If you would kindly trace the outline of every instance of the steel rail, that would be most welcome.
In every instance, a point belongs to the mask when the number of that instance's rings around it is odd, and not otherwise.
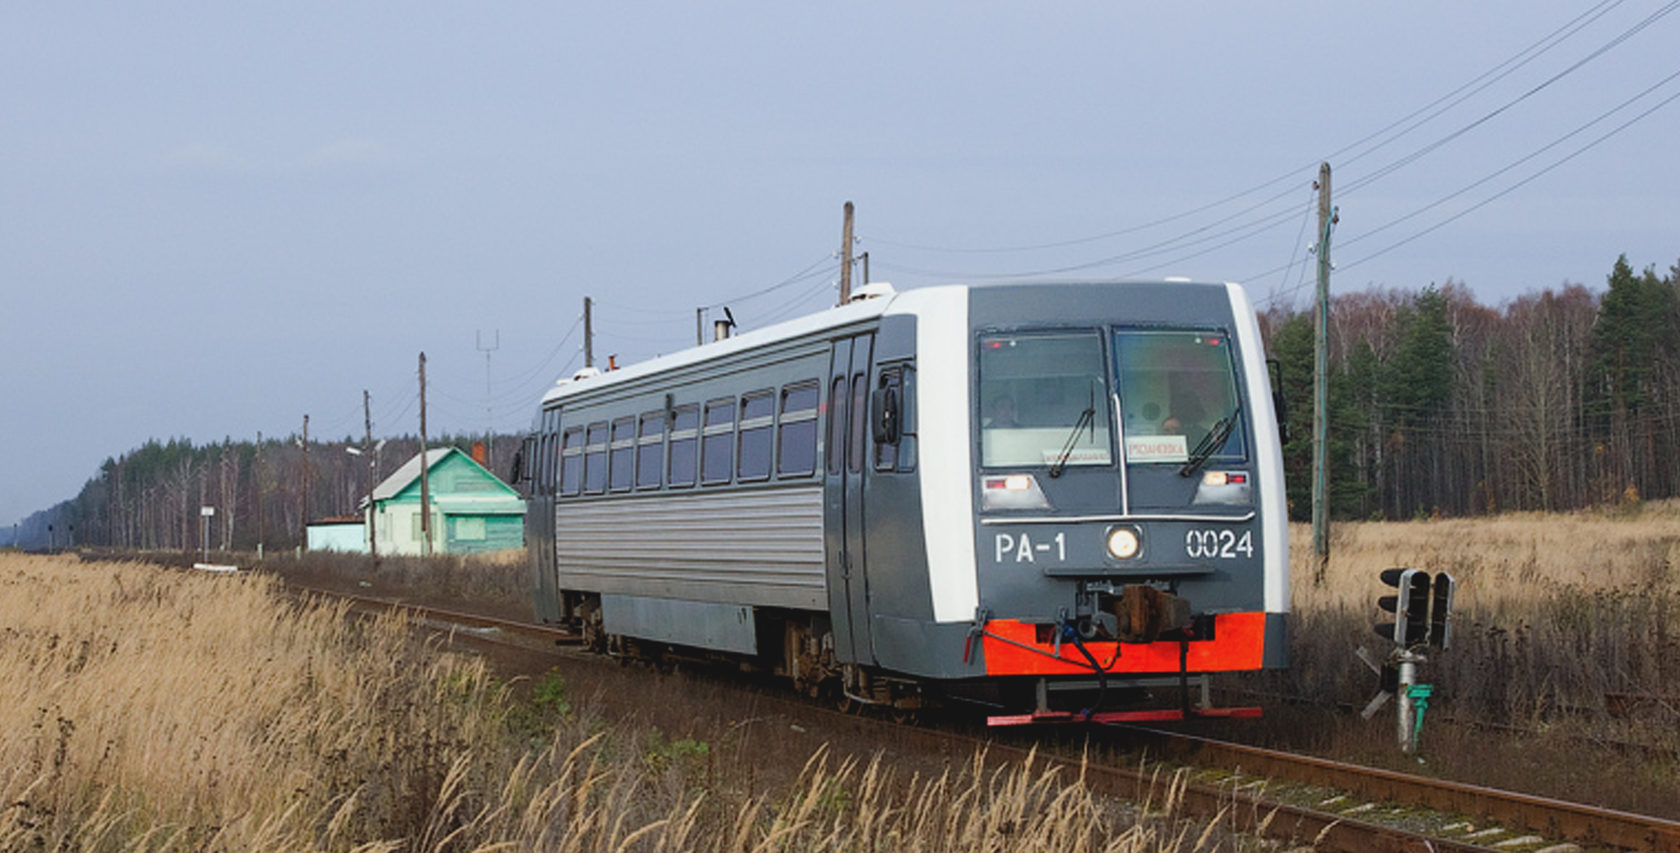
[[[374,610],[389,609],[409,611],[422,620],[475,629],[493,629],[503,633],[560,645],[578,645],[583,639],[577,634],[554,627],[446,609],[397,600],[291,585],[290,589],[300,593],[344,600],[361,607]]]
[[[1118,725],[1114,727],[1148,736],[1176,757],[1194,756],[1224,765],[1242,767],[1245,772],[1345,790],[1370,798],[1412,803],[1439,810],[1495,820],[1580,844],[1601,845],[1636,851],[1680,851],[1680,822],[1554,799],[1351,764],[1134,725]]]
[[[1639,851],[1680,851],[1680,823],[1553,799],[1416,776],[1133,725],[1114,724],[1106,728],[1142,735],[1160,745],[1162,754],[1240,770],[1250,781],[1272,778],[1324,786],[1371,799],[1400,802],[1497,821],[1560,840]],[[1319,850],[1407,853],[1414,851],[1485,851],[1495,849],[1466,840],[1388,826],[1348,816],[1276,801],[1229,784],[1180,781],[1170,787],[1181,812],[1228,823],[1233,830],[1314,845]],[[785,701],[803,712],[836,716],[857,724],[892,727],[895,736],[945,751],[983,751],[989,760],[1035,761],[1062,768],[1102,793],[1136,802],[1158,800],[1166,793],[1160,771],[1094,764],[1082,759],[1023,748],[975,737],[820,708],[789,698],[761,697],[769,702]],[[540,639],[551,645],[575,645],[577,635],[554,628],[392,600],[295,586],[300,592],[347,600],[364,608],[405,610],[424,621],[473,628],[495,628],[498,634]],[[503,637],[475,633],[476,638],[491,642],[505,641]]]

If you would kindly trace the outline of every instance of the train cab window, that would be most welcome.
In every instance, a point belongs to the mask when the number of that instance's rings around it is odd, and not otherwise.
[[[605,491],[607,482],[608,448],[608,425],[604,422],[588,425],[586,435],[584,476],[584,491],[589,494],[599,494]]]
[[[733,397],[708,402],[705,407],[705,416],[701,442],[701,471],[703,484],[728,483],[731,477],[736,403]]]
[[[827,462],[827,469],[830,474],[839,474],[844,470],[847,402],[847,380],[843,375],[833,380],[829,401],[829,416],[826,446]]]
[[[610,487],[612,491],[625,491],[630,489],[634,481],[635,416],[628,416],[613,420],[611,427],[610,464]]]
[[[658,488],[661,484],[664,465],[663,458],[663,439],[665,412],[646,412],[640,416],[640,427],[636,453],[636,466],[637,472],[636,485],[637,489],[647,489]]]
[[[744,395],[741,400],[741,417],[738,436],[738,467],[737,474],[740,481],[763,480],[769,478],[772,466],[774,435],[775,396],[773,390],[767,389]]]
[[[989,467],[1075,467],[1113,464],[1109,432],[1110,410],[1102,341],[1094,332],[992,334],[981,336],[979,362],[979,425],[982,465]]]
[[[1183,463],[1206,440],[1211,458],[1232,460],[1246,457],[1242,416],[1229,337],[1217,331],[1197,330],[1120,329],[1114,333],[1114,349],[1126,438],[1125,454],[1128,463]]]
[[[811,475],[815,471],[817,451],[818,407],[820,388],[816,379],[783,387],[781,394],[781,411],[779,424],[777,473],[779,477],[794,477]]]
[[[874,452],[874,466],[877,471],[892,471],[897,467],[899,458],[899,441],[884,441],[875,443]],[[890,392],[896,401],[901,414],[903,405],[902,396],[902,368],[891,368],[882,371],[879,380],[879,390]]]
[[[671,487],[686,487],[694,485],[697,471],[699,414],[698,405],[688,404],[674,408],[670,440],[668,481]]]
[[[850,445],[848,451],[848,467],[851,472],[861,472],[867,446],[868,429],[867,406],[869,388],[866,375],[860,373],[853,376],[850,406]]]
[[[583,427],[573,427],[566,430],[561,441],[559,465],[560,471],[559,483],[561,496],[575,496],[581,493],[583,466]]]

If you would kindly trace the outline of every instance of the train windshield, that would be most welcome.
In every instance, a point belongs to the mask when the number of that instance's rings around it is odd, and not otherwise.
[[[1063,466],[1107,465],[1112,463],[1108,396],[1100,337],[1094,332],[1030,333],[983,336],[980,341],[979,372],[979,399],[982,465],[987,466]]]
[[[1240,459],[1246,456],[1242,411],[1234,377],[1230,338],[1215,331],[1122,329],[1114,334],[1120,401],[1124,419],[1125,453],[1128,463],[1183,463],[1195,456],[1214,459]]]

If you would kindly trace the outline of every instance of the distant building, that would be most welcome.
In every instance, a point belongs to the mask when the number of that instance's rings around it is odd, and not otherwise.
[[[368,552],[364,519],[358,515],[323,519],[306,525],[307,537],[307,549],[311,551]]]
[[[425,452],[431,510],[432,553],[478,553],[523,547],[524,504],[516,491],[459,449],[446,447]],[[376,487],[373,493],[373,531],[380,555],[419,555],[424,552],[421,507],[421,457],[416,455]]]

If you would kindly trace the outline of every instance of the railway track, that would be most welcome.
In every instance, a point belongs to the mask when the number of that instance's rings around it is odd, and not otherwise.
[[[900,726],[884,719],[864,719],[869,724],[892,726],[896,741],[955,757],[984,750],[990,762],[1035,761],[1060,765],[1098,792],[1136,802],[1161,799],[1163,781],[1175,778],[1175,804],[1180,813],[1218,821],[1229,830],[1312,845],[1317,850],[1360,851],[1568,851],[1582,848],[1680,853],[1680,822],[1231,743],[1134,725],[1102,727],[1126,745],[1175,764],[1141,764],[1137,769],[1092,763],[1081,758],[930,727]],[[556,645],[577,645],[577,635],[544,626],[383,599],[317,590],[302,593],[345,599],[360,609],[408,611],[428,627],[468,634],[483,641],[553,651]],[[855,724],[860,718],[785,697],[770,696],[759,701],[786,704],[801,714],[843,716]]]

